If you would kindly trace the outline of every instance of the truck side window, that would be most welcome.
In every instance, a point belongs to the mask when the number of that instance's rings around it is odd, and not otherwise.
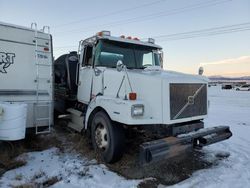
[[[83,62],[83,66],[91,66],[92,64],[92,60],[93,60],[92,56],[93,48],[92,46],[86,46],[85,51],[84,57],[83,60],[84,58]]]

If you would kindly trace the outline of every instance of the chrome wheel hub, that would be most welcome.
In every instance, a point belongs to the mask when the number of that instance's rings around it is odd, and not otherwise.
[[[95,136],[96,144],[98,147],[99,148],[105,150],[106,150],[106,149],[108,145],[108,141],[107,128],[106,130],[105,126],[101,125],[98,125],[95,132]]]

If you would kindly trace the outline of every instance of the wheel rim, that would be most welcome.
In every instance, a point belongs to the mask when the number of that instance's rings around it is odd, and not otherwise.
[[[105,126],[101,124],[98,124],[95,131],[95,138],[96,144],[99,149],[106,150],[108,146],[108,134],[107,130]]]

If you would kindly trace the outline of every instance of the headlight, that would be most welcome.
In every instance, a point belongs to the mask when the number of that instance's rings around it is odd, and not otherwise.
[[[144,105],[140,104],[135,104],[137,105],[132,105],[131,110],[131,115],[132,117],[141,116],[144,114]]]

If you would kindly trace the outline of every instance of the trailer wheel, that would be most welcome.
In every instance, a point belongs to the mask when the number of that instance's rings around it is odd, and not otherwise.
[[[93,146],[95,150],[101,157],[106,163],[113,163],[117,161],[122,158],[123,152],[124,144],[125,139],[123,127],[120,126],[113,123],[105,112],[101,111],[96,113],[92,121],[91,126],[91,137]]]

